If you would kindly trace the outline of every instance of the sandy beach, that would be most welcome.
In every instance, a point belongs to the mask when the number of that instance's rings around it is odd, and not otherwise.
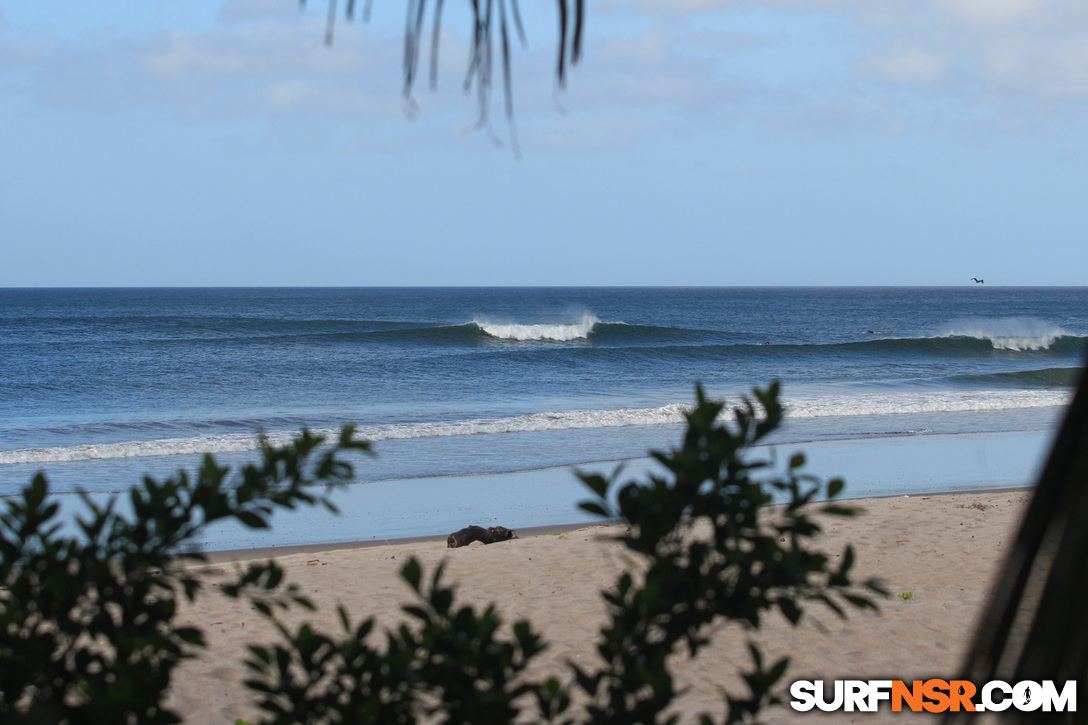
[[[881,601],[879,614],[853,613],[846,622],[818,604],[810,605],[800,627],[792,628],[781,617],[771,617],[754,637],[772,657],[790,656],[792,664],[785,679],[890,678],[947,678],[956,674],[983,604],[1031,494],[1023,490],[905,496],[858,500],[866,514],[851,520],[825,519],[824,550],[838,553],[848,541],[856,547],[858,579],[879,576],[894,596]],[[276,557],[289,576],[318,607],[316,612],[296,612],[285,617],[288,622],[310,621],[326,632],[337,633],[336,604],[344,605],[356,621],[373,616],[384,626],[399,621],[399,606],[412,598],[397,572],[409,556],[417,556],[428,572],[442,560],[462,602],[496,603],[506,622],[528,618],[549,645],[535,664],[535,673],[563,673],[565,661],[591,663],[597,630],[605,619],[601,593],[627,564],[622,547],[609,540],[613,526],[587,526],[530,535],[509,542],[447,550],[444,538],[366,546],[306,550]],[[213,591],[240,563],[238,554],[217,557],[202,570],[210,591],[182,612],[182,618],[205,629],[210,647],[200,658],[182,665],[168,701],[189,723],[233,723],[237,717],[256,721],[258,714],[243,683],[245,644],[274,642],[273,630],[251,606],[223,598]],[[678,662],[679,685],[689,689],[678,705],[686,723],[702,712],[722,713],[720,687],[743,692],[734,675],[736,663],[747,664],[746,633],[732,624],[716,631],[713,643],[697,660]],[[836,713],[825,719],[834,722],[899,723],[931,721],[934,716],[882,711],[878,714]],[[770,722],[803,722],[821,719],[821,715],[778,709],[767,715]]]

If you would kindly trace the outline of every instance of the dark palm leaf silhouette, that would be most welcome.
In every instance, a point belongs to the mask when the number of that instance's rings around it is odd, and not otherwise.
[[[1088,372],[1083,372],[1075,396],[1056,438],[1026,514],[979,625],[964,668],[966,678],[978,684],[994,679],[1013,683],[1023,680],[1077,681],[1077,689],[1084,694],[1088,672],[1088,486]],[[1074,713],[1019,712],[1012,708],[1003,712],[1006,722],[1037,722],[1046,717],[1062,722],[1088,722],[1088,707]],[[947,722],[960,722],[965,716],[961,714],[951,714]]]
[[[473,29],[464,87],[466,92],[476,89],[479,112],[477,127],[487,127],[490,111],[494,67],[497,58],[501,63],[505,115],[510,127],[511,137],[516,153],[517,143],[514,121],[510,44],[514,30],[522,47],[527,45],[517,0],[469,0],[473,16]],[[565,87],[569,67],[580,61],[585,20],[585,0],[555,0],[559,22],[556,79],[560,88]],[[426,43],[425,26],[428,0],[407,0],[403,74],[405,109],[414,114],[415,105],[412,94],[419,72],[422,49]],[[430,83],[433,88],[437,82],[438,52],[443,0],[434,0],[430,45]],[[337,0],[328,0],[328,18],[325,42],[332,45],[337,12]],[[347,0],[344,13],[345,19],[352,20],[355,14],[356,0]],[[373,0],[364,0],[363,21],[368,21]],[[299,0],[300,5],[305,6],[308,0]]]

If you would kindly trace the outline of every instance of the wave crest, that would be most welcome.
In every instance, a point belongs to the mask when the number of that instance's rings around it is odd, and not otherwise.
[[[529,324],[501,323],[478,319],[474,319],[473,323],[489,336],[499,339],[518,341],[571,341],[585,339],[592,333],[594,326],[600,321],[594,315],[586,314],[577,322],[565,324]]]
[[[1022,351],[1049,350],[1056,341],[1068,334],[1058,326],[1040,319],[1027,317],[990,318],[966,318],[954,321],[943,332],[942,337],[967,337],[989,341],[995,350]]]

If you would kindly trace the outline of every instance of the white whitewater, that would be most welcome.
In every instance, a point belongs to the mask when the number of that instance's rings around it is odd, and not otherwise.
[[[887,393],[868,393],[843,396],[814,394],[793,396],[786,404],[787,416],[793,419],[893,415],[898,414],[1012,410],[1062,406],[1068,404],[1072,389],[1039,389],[1035,390],[891,391]],[[675,402],[658,407],[642,408],[555,411],[496,418],[479,418],[358,426],[356,436],[375,442],[426,438],[676,424],[680,423],[691,404]],[[225,434],[140,441],[129,441],[0,451],[0,464],[32,464],[251,451],[257,449],[257,437],[251,434]],[[295,431],[268,432],[268,441],[281,446],[295,435]],[[324,428],[314,432],[333,439],[339,431]]]
[[[1049,349],[1056,340],[1067,334],[1059,327],[1040,319],[1028,317],[1006,317],[1002,318],[966,318],[954,321],[943,331],[942,337],[967,337],[990,341],[994,349],[1014,351],[1036,351]]]
[[[563,324],[527,324],[505,323],[476,319],[472,322],[489,336],[499,339],[517,341],[573,341],[587,338],[599,321],[594,315],[584,314],[578,322]]]

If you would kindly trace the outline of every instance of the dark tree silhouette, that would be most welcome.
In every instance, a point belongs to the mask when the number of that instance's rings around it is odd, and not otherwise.
[[[1010,553],[976,632],[974,643],[965,664],[965,678],[977,683],[997,679],[1012,683],[1023,680],[1076,680],[1081,693],[1088,691],[1088,581],[1085,570],[1088,559],[1088,373],[1083,371],[1077,391],[1060,429]],[[1044,716],[1037,712],[1020,712],[1011,707],[1002,714],[1008,722],[1036,723]],[[1081,707],[1078,713],[1053,713],[1047,716],[1063,722],[1088,722],[1088,708]],[[952,713],[947,721],[958,722],[966,716]]]

